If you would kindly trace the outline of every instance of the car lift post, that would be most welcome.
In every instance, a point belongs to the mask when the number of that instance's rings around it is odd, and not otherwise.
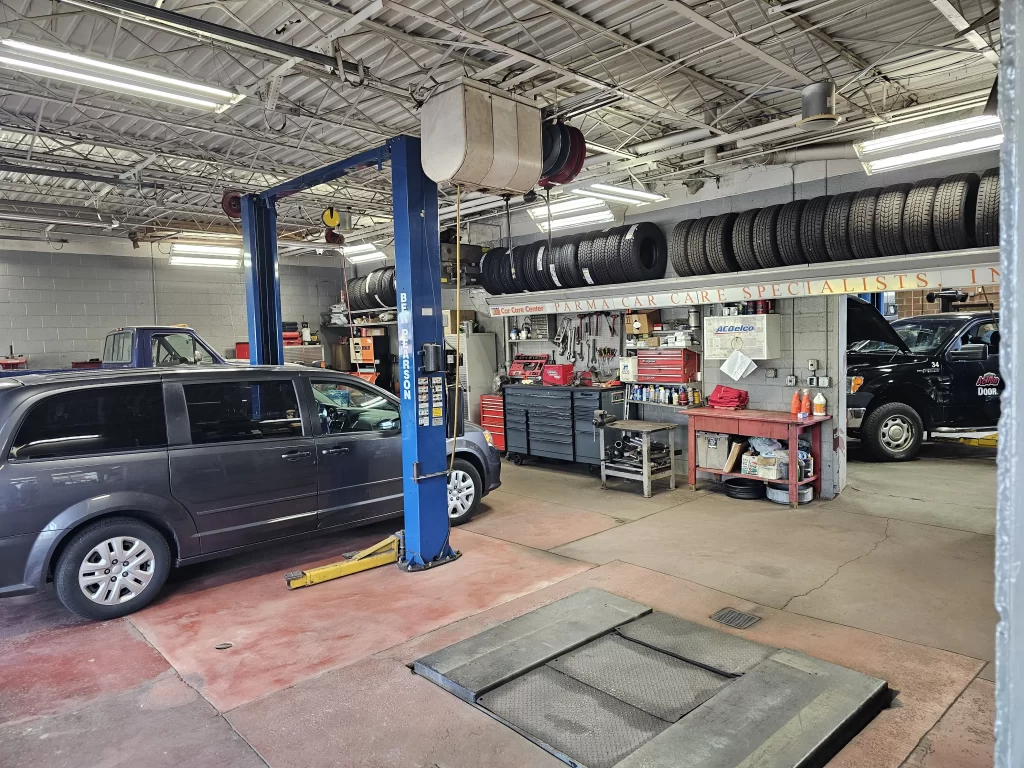
[[[350,170],[374,165],[382,170],[384,162],[391,160],[397,290],[404,506],[404,532],[399,535],[400,547],[388,539],[343,562],[321,567],[313,579],[302,571],[285,575],[292,589],[397,560],[403,570],[421,570],[452,561],[460,555],[450,547],[447,491],[444,369],[433,364],[443,350],[440,291],[440,256],[437,185],[422,172],[420,139],[404,135],[388,140],[384,146],[323,166],[258,194],[248,194],[242,197],[243,260],[246,274],[251,364],[283,364],[275,205],[278,199],[342,177]]]

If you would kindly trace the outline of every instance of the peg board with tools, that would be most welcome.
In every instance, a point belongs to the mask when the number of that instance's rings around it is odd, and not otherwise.
[[[617,379],[619,370],[619,358],[624,352],[624,340],[622,329],[624,312],[597,312],[586,314],[565,314],[530,316],[548,319],[548,339],[519,339],[512,343],[512,353],[531,354],[550,354],[554,363],[571,363],[576,371],[595,369],[602,380]],[[507,319],[507,328],[522,327],[527,320],[523,318]]]

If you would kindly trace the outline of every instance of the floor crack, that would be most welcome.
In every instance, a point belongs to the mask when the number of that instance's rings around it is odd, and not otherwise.
[[[883,542],[887,540],[889,533],[889,527],[892,520],[886,517],[886,525],[883,533],[883,537],[876,541],[868,551],[841,564],[836,568],[835,572],[819,585],[810,589],[804,593],[792,596],[782,607],[781,610],[786,610],[792,601],[798,598],[807,596],[812,593],[825,587],[830,581],[836,577],[843,568],[873,553]]]

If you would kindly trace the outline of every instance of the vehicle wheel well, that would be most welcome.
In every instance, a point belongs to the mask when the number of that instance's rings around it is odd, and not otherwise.
[[[476,470],[484,485],[483,492],[486,493],[487,477],[482,463],[476,455],[468,451],[457,451],[454,457],[468,461]]]
[[[47,568],[46,579],[52,581],[56,564],[64,550],[73,539],[77,533],[85,527],[106,519],[117,517],[126,517],[135,519],[153,526],[164,536],[171,553],[172,564],[178,559],[178,544],[173,530],[169,524],[157,516],[144,513],[134,510],[119,510],[105,513],[83,520],[65,531],[64,535],[51,555]]]
[[[898,386],[885,389],[873,399],[870,407],[865,415],[865,420],[871,412],[881,405],[894,402],[904,403],[914,409],[921,419],[926,430],[931,430],[933,425],[930,410],[931,401],[923,391],[911,386]]]

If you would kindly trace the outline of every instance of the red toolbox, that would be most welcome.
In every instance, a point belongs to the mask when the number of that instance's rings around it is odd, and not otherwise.
[[[572,384],[574,373],[574,364],[548,364],[543,366],[542,375],[542,383],[546,385],[566,386]]]
[[[525,378],[540,378],[543,368],[549,361],[549,356],[546,354],[539,355],[523,354],[516,354],[510,367],[508,373],[509,378],[515,380],[521,380]]]
[[[502,395],[480,395],[480,401],[481,425],[491,433],[496,448],[500,451],[505,451],[504,399]]]
[[[696,375],[700,366],[700,355],[692,350],[681,348],[652,348],[637,352],[637,381],[643,382],[690,383],[696,381]]]

